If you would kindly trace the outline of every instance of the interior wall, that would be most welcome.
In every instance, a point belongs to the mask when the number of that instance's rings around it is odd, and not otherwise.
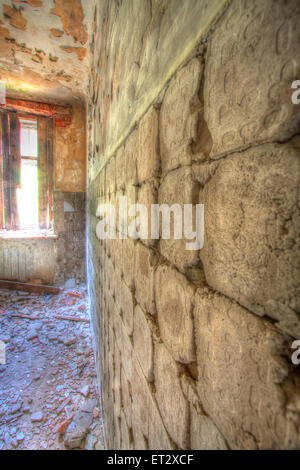
[[[62,282],[73,277],[81,282],[85,282],[85,194],[86,162],[86,138],[85,125],[86,121],[85,106],[79,102],[72,103],[72,123],[66,127],[55,127],[54,140],[54,206],[53,210],[54,224],[54,236],[46,237],[21,238],[14,236],[12,240],[6,237],[0,240],[0,279],[15,279],[25,282],[32,279],[40,279],[46,283]]]
[[[88,281],[107,444],[110,449],[263,449],[300,448],[299,372],[291,361],[291,341],[300,337],[300,322],[296,286],[300,273],[296,271],[297,179],[299,172],[299,108],[291,103],[291,84],[299,71],[299,1],[255,1],[209,2],[209,16],[201,1],[125,1],[104,2],[96,17],[94,36],[94,66],[91,77],[89,115],[89,180],[87,196],[88,218]],[[203,202],[205,211],[204,248],[196,252],[185,250],[185,240],[99,240],[96,234],[98,203],[115,204],[119,195],[126,195],[129,202],[180,204]]]

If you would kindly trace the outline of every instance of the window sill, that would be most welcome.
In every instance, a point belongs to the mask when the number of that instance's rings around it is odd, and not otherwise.
[[[19,230],[15,231],[5,230],[0,230],[0,239],[18,240],[31,239],[57,239],[58,237],[53,231],[41,230]]]

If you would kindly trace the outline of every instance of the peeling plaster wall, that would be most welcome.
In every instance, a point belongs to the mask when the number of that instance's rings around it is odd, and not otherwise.
[[[85,106],[82,104],[73,103],[72,108],[72,120],[70,125],[66,127],[55,127],[55,188],[57,191],[84,192],[86,187],[86,115]]]
[[[7,87],[11,90],[22,91],[29,94],[33,92],[41,93],[40,88],[51,86],[56,88],[56,98],[73,95],[85,96],[88,81],[90,60],[89,38],[93,22],[94,0],[44,0],[33,2],[25,2],[5,0],[0,0],[0,77],[7,83]],[[27,84],[23,72],[28,74],[31,79]],[[4,72],[1,77],[1,69]]]
[[[98,7],[94,44],[95,50],[90,85],[89,120],[89,179],[87,192],[88,228],[88,282],[107,445],[111,449],[296,449],[300,447],[299,369],[291,363],[291,345],[294,338],[300,338],[299,298],[297,292],[299,257],[297,227],[299,223],[299,145],[300,111],[291,101],[291,83],[299,77],[299,0],[232,1],[228,2],[123,0],[104,2]],[[205,236],[203,249],[194,252],[185,250],[185,240],[121,239],[118,219],[116,239],[99,240],[96,234],[98,203],[110,203],[118,208],[118,197],[126,195],[129,205],[135,202],[146,204],[205,203]]]

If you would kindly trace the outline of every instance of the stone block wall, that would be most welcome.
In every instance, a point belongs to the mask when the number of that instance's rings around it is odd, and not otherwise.
[[[98,104],[90,103],[90,177],[87,196],[88,224],[87,253],[88,282],[107,445],[111,449],[294,449],[300,447],[300,370],[291,361],[293,339],[300,338],[299,298],[297,292],[299,257],[297,227],[299,223],[299,142],[300,107],[291,103],[291,82],[299,77],[299,28],[300,10],[298,1],[233,1],[227,4],[180,66],[113,153],[99,156],[97,176],[91,172],[97,153],[95,134],[104,132],[105,120],[95,121],[93,111]],[[205,216],[204,247],[198,251],[186,251],[184,240],[121,239],[117,217],[117,235],[115,239],[99,240],[96,234],[98,203],[111,203],[117,208],[118,196],[128,197],[128,205],[138,201],[149,207],[152,203],[204,204]],[[143,37],[144,54],[150,48],[152,35],[150,21]],[[91,83],[94,99],[99,93],[99,80]]]

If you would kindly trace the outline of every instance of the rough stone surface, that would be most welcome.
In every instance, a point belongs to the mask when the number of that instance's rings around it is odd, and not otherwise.
[[[175,443],[181,448],[187,448],[188,444],[188,430],[189,410],[187,401],[185,399],[180,386],[178,368],[176,363],[162,343],[155,346],[155,368],[156,398],[158,403],[159,409],[167,429]]]
[[[236,303],[219,294],[199,290],[196,295],[195,320],[195,328],[197,347],[197,358],[199,373],[198,392],[205,410],[228,441],[231,448],[240,449],[269,449],[298,448],[300,443],[298,431],[290,436],[289,430],[294,422],[299,422],[299,404],[295,406],[289,403],[290,387],[296,395],[297,381],[293,384],[289,382],[290,365],[279,353],[286,345],[287,338],[268,323],[258,318]]]
[[[177,212],[171,213],[170,218],[171,222],[170,227],[170,236],[166,239],[161,238],[159,242],[161,252],[171,263],[176,265],[180,269],[184,269],[187,265],[197,263],[198,251],[186,249],[186,243],[196,240],[189,240],[185,238],[184,225],[180,218],[184,221],[184,204],[197,204],[199,195],[199,186],[193,178],[192,168],[184,167],[171,172],[163,179],[158,191],[158,205],[166,204],[171,209],[173,205],[179,205],[178,210],[178,214],[175,219]],[[174,226],[175,222],[182,230],[182,234],[180,239],[175,239]],[[166,224],[161,223],[160,232],[162,238],[162,231]],[[195,214],[193,211],[193,221],[195,221]]]
[[[132,335],[133,331],[133,297],[131,292],[129,288],[127,287],[125,283],[121,283],[121,302],[122,316],[125,327],[127,331],[128,335]]]
[[[294,0],[183,2],[179,0],[136,4],[127,0],[118,3],[106,1],[97,4],[92,42],[93,55],[88,104],[88,124],[87,263],[91,313],[102,398],[107,449],[270,449],[299,448],[299,381],[297,368],[291,362],[292,335],[298,337],[300,302],[296,294],[298,225],[297,178],[299,172],[298,157],[299,105],[291,105],[292,81],[298,78],[298,2]],[[205,235],[203,248],[194,252],[186,250],[186,240],[142,240],[136,223],[135,239],[122,239],[121,224],[117,219],[117,239],[99,241],[95,233],[99,218],[95,216],[98,202],[110,203],[119,209],[119,196],[127,196],[129,206],[134,203],[178,205],[204,203]],[[132,332],[132,303],[134,308]]]
[[[68,427],[65,433],[64,438],[64,442],[66,446],[71,449],[79,448],[84,438],[85,438],[92,423],[92,413],[79,410],[75,415],[71,423]]]
[[[155,254],[150,250],[140,243],[136,244],[135,272],[135,285],[136,289],[135,294],[137,301],[141,306],[144,310],[152,314],[156,313],[155,312],[154,299],[154,270],[156,262]]]
[[[208,3],[203,0],[191,3],[187,3],[176,0],[172,3],[157,3],[151,7],[149,3],[145,0],[138,4],[133,3],[127,0],[118,8],[106,0],[98,6],[97,11],[99,22],[103,20],[95,36],[95,44],[91,78],[91,92],[96,100],[95,107],[95,113],[101,124],[101,129],[99,133],[97,162],[93,166],[93,170],[101,166],[100,155],[112,155],[121,142],[128,134],[160,92],[166,83],[187,58],[211,23],[221,12],[225,4],[225,0],[212,0]],[[96,90],[99,86],[99,76],[97,69],[100,64],[102,73],[101,88]],[[109,54],[106,53],[107,41],[109,41]]]
[[[199,59],[195,58],[179,71],[171,81],[165,95],[162,105],[160,115],[160,145],[162,161],[162,170],[163,174],[182,165],[190,164],[192,159],[191,144],[196,139],[197,133],[197,122],[198,116],[196,112],[192,112],[193,107],[193,103],[196,99],[196,94],[199,88],[202,68]]]
[[[138,129],[138,144],[137,167],[137,179],[139,183],[149,179],[157,175],[160,168],[159,152],[158,133],[158,112],[153,106],[150,109],[140,121]]]
[[[180,362],[186,363],[193,362],[195,358],[193,328],[192,315],[194,290],[183,275],[179,273],[173,268],[166,266],[159,266],[155,275],[155,297],[157,308],[157,315],[160,332],[162,339],[175,359]]]
[[[295,106],[291,101],[292,92],[291,83],[299,77],[299,68],[300,52],[297,46],[299,42],[299,25],[300,10],[298,0],[287,2],[280,0],[275,5],[272,0],[262,1],[250,2],[233,2],[213,34],[207,54],[204,98],[205,102],[205,117],[214,142],[211,152],[213,157],[243,146],[272,139],[283,140],[298,132],[300,120],[299,106]]]
[[[124,372],[122,368],[121,370],[121,388],[122,402],[122,406],[128,427],[131,428],[132,426],[132,405],[131,388],[130,383],[127,378],[125,373]]]
[[[133,339],[134,349],[138,360],[145,376],[149,381],[153,381],[153,342],[150,327],[145,315],[139,305],[136,305],[134,313],[134,326]]]
[[[213,176],[205,186],[200,198],[205,207],[205,237],[204,246],[200,253],[208,284],[244,305],[252,311],[260,315],[271,311],[271,315],[276,318],[288,333],[300,337],[300,318],[296,312],[288,321],[284,322],[288,314],[275,307],[273,315],[270,301],[293,305],[297,294],[297,279],[299,279],[299,253],[296,242],[298,236],[296,227],[299,226],[298,197],[299,153],[299,140],[297,138],[286,144],[267,144],[232,155],[221,162]]]
[[[138,188],[137,199],[137,204],[143,204],[147,210],[145,214],[138,211],[137,216],[141,218],[145,227],[147,223],[147,229],[144,234],[140,227],[137,227],[138,234],[140,239],[142,239],[145,244],[149,246],[153,246],[157,244],[159,238],[152,238],[151,233],[152,228],[151,224],[152,218],[152,205],[157,204],[157,182],[149,181],[144,183]],[[142,210],[144,211],[144,207]]]
[[[75,94],[82,96],[87,90],[91,55],[88,46],[88,39],[92,40],[92,34],[94,7],[95,2],[79,2],[75,0],[61,1],[63,0],[35,0],[25,1],[15,0],[11,2],[1,2],[1,12],[0,47],[7,51],[1,57],[1,69],[5,69],[4,78],[10,89],[14,93],[18,93],[21,89],[30,97],[34,95],[42,98],[68,100]],[[23,83],[19,80],[23,79]]]
[[[191,426],[190,430],[191,442],[191,448],[201,450],[227,450],[228,448],[224,439],[224,438],[213,422],[210,418],[204,415],[199,414],[193,405],[190,409],[191,417]]]

